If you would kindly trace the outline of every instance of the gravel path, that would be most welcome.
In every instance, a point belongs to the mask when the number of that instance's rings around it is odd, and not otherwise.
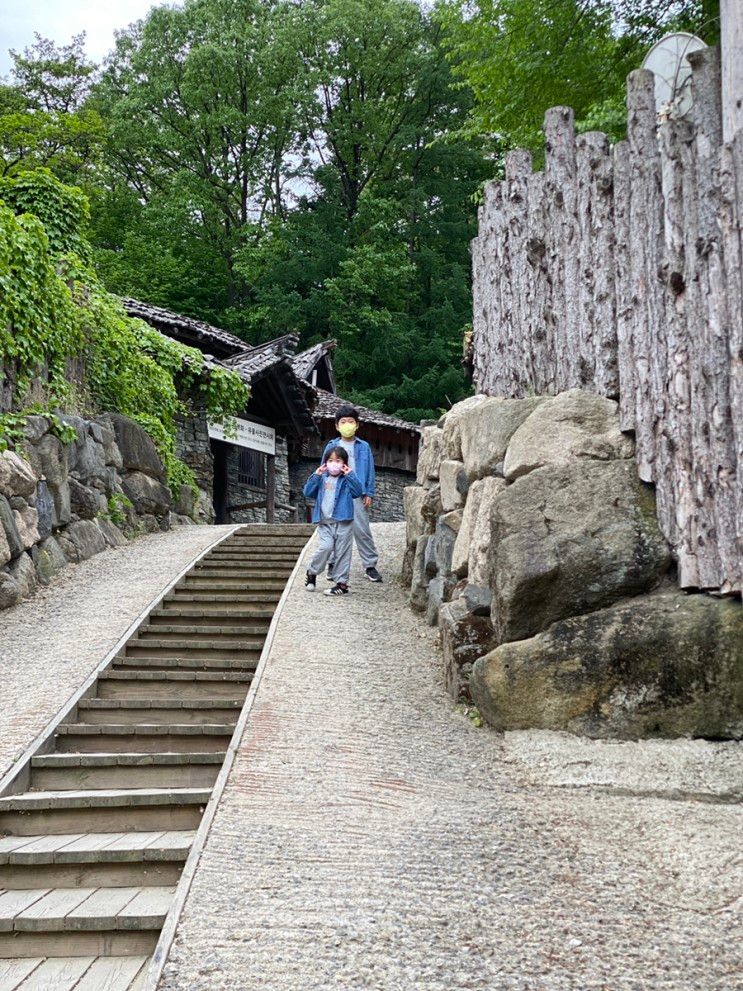
[[[562,741],[555,758],[546,736],[504,738],[473,726],[443,692],[434,636],[406,607],[404,590],[391,577],[405,540],[401,524],[375,526],[387,581],[380,587],[364,582],[356,562],[351,596],[338,600],[304,593],[300,575],[290,593],[239,751],[199,864],[160,987],[169,991],[509,991],[732,991],[743,968],[739,923],[741,807],[730,804],[665,799],[644,794],[608,794],[611,772],[567,775],[570,790],[555,765],[603,759],[615,750]],[[646,747],[637,767],[622,747],[623,775],[645,788],[639,768],[654,766]],[[702,744],[688,759],[695,772],[718,751]]]
[[[0,778],[55,715],[148,604],[195,557],[222,534],[228,533],[233,527],[193,526],[141,537],[118,549],[109,549],[83,563],[66,567],[49,586],[0,615]]]

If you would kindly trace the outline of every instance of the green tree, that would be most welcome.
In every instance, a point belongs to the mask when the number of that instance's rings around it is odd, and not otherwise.
[[[86,104],[97,67],[87,60],[84,51],[84,34],[75,36],[69,45],[60,46],[36,33],[35,42],[21,53],[11,50],[13,65],[10,84],[0,85],[0,169],[3,176],[45,168],[65,182],[87,185],[93,182],[94,171],[100,160],[100,153],[105,134],[105,126],[99,115]]]

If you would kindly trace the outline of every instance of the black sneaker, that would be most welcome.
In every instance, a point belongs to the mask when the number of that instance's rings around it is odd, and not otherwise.
[[[329,563],[327,566],[326,576],[326,580],[331,583],[335,583],[335,579],[333,576],[334,563]]]
[[[377,583],[381,583],[383,580],[376,568],[374,566],[366,568],[365,573],[367,578],[372,582]]]
[[[304,585],[306,591],[310,592],[314,592],[316,589],[316,576],[307,570]]]
[[[341,583],[337,583],[331,588],[325,590],[323,594],[327,596],[340,596],[345,595],[349,593],[348,585]]]

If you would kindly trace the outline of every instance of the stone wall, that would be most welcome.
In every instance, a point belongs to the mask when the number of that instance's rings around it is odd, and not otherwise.
[[[441,628],[446,685],[453,696],[473,699],[486,719],[498,729],[547,728],[603,736],[690,735],[737,737],[743,734],[743,612],[738,601],[684,593],[676,588],[673,557],[658,524],[654,491],[636,476],[633,440],[620,430],[618,403],[585,391],[571,390],[552,397],[500,399],[479,395],[458,404],[437,423],[424,428],[416,485],[405,489],[407,549],[402,573],[411,585],[410,602]]]
[[[414,479],[413,473],[394,469],[376,468],[376,495],[371,514],[372,522],[393,522],[405,520],[404,497],[404,490]],[[299,521],[309,519],[310,505],[303,497],[302,490],[309,476],[318,466],[318,460],[303,458],[291,463],[290,470],[292,500],[299,508]]]
[[[118,414],[106,414],[91,420],[66,416],[63,421],[74,428],[76,436],[71,443],[64,443],[54,434],[52,422],[40,415],[27,418],[24,437],[15,450],[0,453],[0,608],[7,608],[49,581],[69,562],[79,562],[107,548],[126,544],[127,534],[168,529],[175,522],[192,522],[191,514],[195,512],[192,491],[185,485],[175,505],[165,482],[164,468],[152,440],[138,424]]]

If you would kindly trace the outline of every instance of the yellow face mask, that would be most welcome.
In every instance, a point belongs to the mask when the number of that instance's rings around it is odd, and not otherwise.
[[[343,423],[338,425],[339,432],[343,438],[349,440],[354,437],[358,429],[358,424],[354,423]]]

